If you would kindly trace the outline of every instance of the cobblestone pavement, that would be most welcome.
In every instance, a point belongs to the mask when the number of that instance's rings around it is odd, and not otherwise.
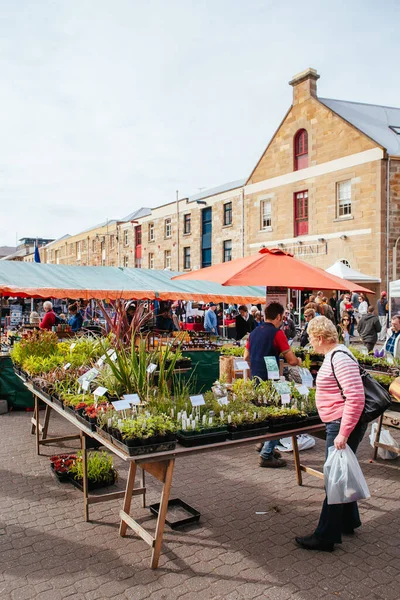
[[[297,487],[291,456],[288,469],[268,470],[257,467],[257,455],[252,446],[195,455],[177,460],[172,495],[185,500],[201,512],[201,523],[175,532],[167,527],[159,570],[153,571],[149,568],[150,548],[129,529],[125,539],[118,536],[118,514],[122,500],[91,506],[91,522],[84,523],[81,492],[68,484],[59,484],[50,472],[48,457],[56,451],[55,447],[44,447],[41,457],[36,456],[34,438],[30,433],[30,413],[12,413],[0,417],[0,561],[0,598],[16,600],[38,598],[42,600],[75,599],[93,600],[111,598],[115,600],[223,599],[232,600],[263,598],[274,600],[353,599],[400,600],[400,499],[400,460],[369,463],[372,450],[366,437],[360,449],[360,460],[373,497],[361,505],[363,526],[353,538],[344,538],[344,543],[332,553],[312,553],[296,547],[293,536],[310,533],[316,523],[323,497],[322,480],[305,474],[303,487]],[[320,470],[323,460],[323,441],[317,440],[316,447],[302,454],[304,463]],[[71,433],[71,425],[57,415],[51,423],[50,433]],[[133,508],[149,527],[155,525],[147,510],[139,508],[139,500],[134,499]],[[159,484],[149,477],[148,503],[158,501]],[[119,487],[124,488],[127,466],[117,460],[116,464],[120,471]],[[73,448],[76,442],[70,442],[61,449]]]

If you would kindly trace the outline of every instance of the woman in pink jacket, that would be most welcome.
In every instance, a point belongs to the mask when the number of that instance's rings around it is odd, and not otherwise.
[[[359,421],[365,402],[364,390],[357,361],[345,345],[338,344],[338,334],[332,322],[325,317],[321,316],[310,321],[307,331],[312,345],[315,351],[325,355],[324,361],[318,373],[316,381],[316,404],[321,419],[326,425],[326,456],[329,448],[334,445],[336,449],[344,449],[347,443],[355,453],[368,427]],[[325,497],[317,529],[311,535],[304,537],[296,537],[296,541],[301,547],[311,550],[334,551],[334,544],[342,542],[342,534],[351,535],[361,524],[357,502],[329,505]]]

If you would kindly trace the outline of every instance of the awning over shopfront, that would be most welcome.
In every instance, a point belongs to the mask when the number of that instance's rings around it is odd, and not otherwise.
[[[176,272],[114,267],[88,267],[0,261],[0,294],[4,296],[85,299],[140,299],[212,301],[231,303],[265,303],[265,290],[259,287],[245,286],[224,287],[217,283],[189,281],[171,281],[171,278],[180,274]]]

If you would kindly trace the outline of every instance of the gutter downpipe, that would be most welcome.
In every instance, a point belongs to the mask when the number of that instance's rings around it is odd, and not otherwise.
[[[176,190],[176,209],[177,221],[176,225],[177,231],[177,271],[179,271],[180,263],[179,265],[180,249],[180,245],[179,226],[180,226],[179,219],[179,192],[180,191]]]
[[[390,299],[389,288],[389,243],[390,235],[389,237],[390,215],[390,209],[389,211],[390,203],[390,156],[388,156],[387,166],[386,199],[386,260],[386,288]]]

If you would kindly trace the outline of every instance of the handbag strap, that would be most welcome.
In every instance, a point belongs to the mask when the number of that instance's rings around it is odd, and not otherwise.
[[[335,373],[333,362],[333,356],[338,353],[342,353],[346,355],[354,362],[356,362],[360,370],[360,367],[357,360],[351,356],[350,355],[349,353],[343,350],[335,350],[331,355],[330,359],[332,371],[333,374],[341,394],[344,401],[346,400],[346,398],[344,394],[343,389],[339,382]]]

